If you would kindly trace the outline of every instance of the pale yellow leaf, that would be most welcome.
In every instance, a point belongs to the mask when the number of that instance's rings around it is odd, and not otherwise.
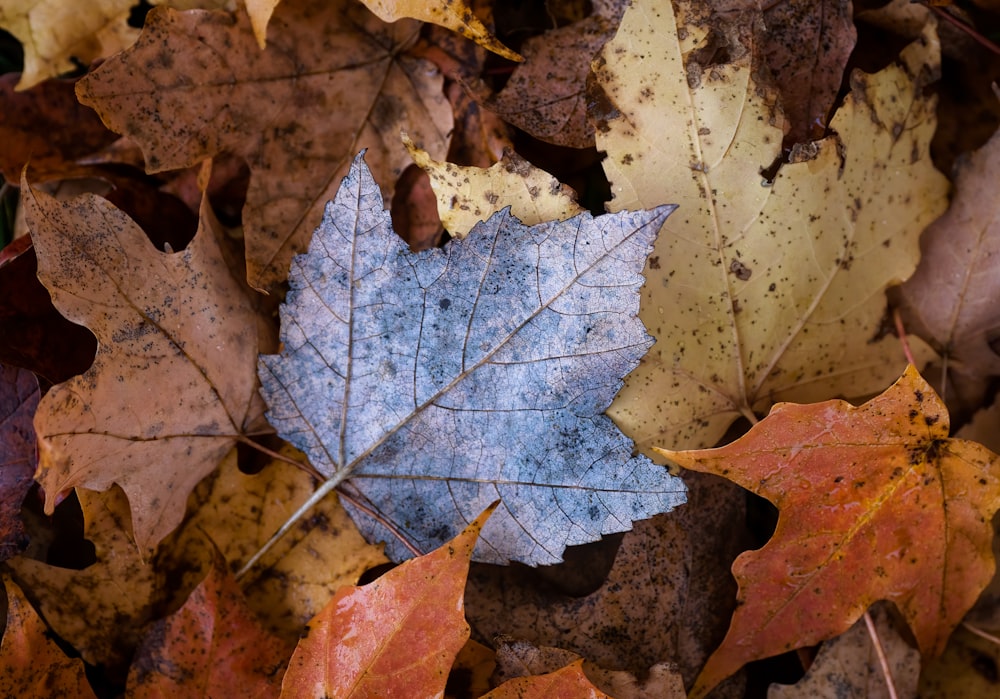
[[[429,2],[425,0],[361,0],[370,11],[386,22],[393,22],[400,19],[408,18],[440,25],[472,40],[489,50],[511,61],[523,61],[522,57],[502,44],[483,24],[466,3],[460,0],[437,0]]]
[[[810,402],[839,395],[861,396],[885,387],[906,363],[895,340],[875,342],[885,309],[884,288],[911,275],[918,257],[917,236],[946,206],[947,181],[931,164],[927,149],[935,127],[934,102],[923,90],[940,65],[934,27],[904,51],[901,61],[874,75],[854,72],[851,92],[832,121],[830,137],[795,149],[772,183],[762,173],[781,153],[782,117],[772,90],[754,80],[755,25],[760,17],[752,12],[725,21],[702,3],[680,2],[676,18],[670,1],[636,0],[626,12],[618,33],[594,63],[596,80],[608,97],[596,134],[614,196],[612,211],[675,203],[681,206],[662,229],[649,261],[640,314],[656,343],[608,411],[644,451],[653,444],[693,447],[715,444],[736,417],[763,413],[776,401]],[[704,50],[710,41],[721,42],[724,51]],[[713,57],[728,54],[729,63],[712,63]]]
[[[444,226],[452,236],[464,238],[476,223],[487,220],[492,214],[510,205],[512,214],[526,225],[534,225],[547,221],[568,219],[584,211],[576,201],[575,192],[544,171],[535,167],[512,151],[505,152],[501,160],[488,169],[460,166],[432,159],[427,152],[415,146],[409,138],[404,136],[404,143],[415,162],[429,174],[437,200],[439,215]]]

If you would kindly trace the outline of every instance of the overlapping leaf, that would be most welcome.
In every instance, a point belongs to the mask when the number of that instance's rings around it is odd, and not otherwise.
[[[74,697],[80,699],[92,699],[95,695],[86,678],[83,662],[78,658],[68,658],[49,635],[49,630],[31,606],[18,586],[4,576],[3,582],[7,601],[5,614],[6,624],[0,649],[0,694],[7,697],[18,697],[26,699],[37,697]]]
[[[308,632],[295,650],[284,677],[281,696],[290,699],[306,699],[310,697],[441,696],[456,655],[468,639],[470,630],[464,615],[463,595],[473,549],[484,524],[496,506],[492,505],[477,516],[454,540],[432,552],[404,563],[368,585],[342,587],[322,611],[310,622]]]
[[[224,568],[220,556],[205,579],[192,593],[181,609],[150,626],[135,656],[129,674],[127,695],[133,699],[152,699],[160,697],[220,697],[230,695],[255,699],[272,699],[279,695],[282,670],[287,656],[284,644],[263,630],[252,614],[236,583]]]
[[[34,420],[41,447],[37,478],[46,491],[46,509],[51,512],[59,495],[77,485],[102,491],[117,482],[128,495],[137,543],[144,548],[152,547],[181,522],[189,493],[235,444],[237,439],[261,420],[263,408],[256,393],[257,320],[244,285],[232,276],[222,255],[206,204],[202,211],[202,230],[182,253],[159,253],[136,224],[101,198],[89,195],[61,203],[21,182],[25,212],[39,260],[39,277],[49,290],[56,308],[69,319],[87,325],[98,338],[99,350],[89,371],[53,388],[41,401]]]
[[[776,400],[812,401],[839,395],[865,395],[884,388],[902,369],[895,347],[873,341],[884,313],[884,288],[909,276],[917,261],[917,235],[945,206],[946,181],[931,165],[927,148],[934,131],[934,102],[923,90],[938,68],[937,43],[932,29],[904,51],[901,62],[873,75],[853,74],[851,93],[830,124],[836,135],[795,150],[771,183],[763,173],[781,153],[782,120],[773,92],[754,79],[757,14],[751,13],[728,22],[713,15],[705,2],[679,2],[676,18],[670,0],[636,0],[626,12],[618,32],[593,66],[606,98],[595,102],[598,148],[609,153],[603,165],[613,188],[612,211],[678,202],[680,211],[667,222],[650,258],[639,316],[658,341],[608,411],[643,450],[655,445],[690,447],[713,445],[737,416],[763,412]],[[717,63],[712,56],[728,56],[729,62]]]
[[[153,9],[136,44],[81,80],[76,90],[82,102],[95,108],[109,127],[134,139],[142,147],[149,172],[189,166],[225,150],[246,157],[252,172],[243,218],[246,234],[248,280],[257,288],[269,288],[284,279],[291,257],[305,248],[323,210],[358,149],[367,146],[372,166],[381,179],[391,184],[410,160],[398,137],[403,128],[436,159],[444,155],[453,118],[441,90],[442,78],[429,63],[406,56],[403,51],[416,40],[420,23],[402,20],[388,26],[352,0],[285,0],[270,19],[267,50],[260,51],[245,13]]]
[[[741,555],[733,565],[740,601],[725,640],[706,665],[692,694],[696,698],[747,662],[834,637],[847,629],[877,600],[892,600],[908,622],[925,658],[940,654],[952,632],[994,573],[992,516],[1000,507],[1000,458],[978,443],[949,438],[949,417],[942,401],[911,366],[896,383],[879,396],[857,408],[839,400],[806,405],[781,403],[739,440],[718,449],[660,453],[685,468],[719,474],[770,500],[781,511],[773,538],[763,548]]]
[[[26,534],[20,515],[22,503],[31,486],[36,463],[35,433],[32,424],[32,418],[38,404],[40,391],[36,377],[27,370],[0,365],[0,562],[18,554],[26,546]]]
[[[397,539],[400,532],[422,551],[438,545],[498,497],[504,504],[483,535],[477,557],[492,561],[557,562],[566,546],[630,528],[632,522],[683,503],[684,484],[642,457],[632,457],[632,445],[602,413],[627,372],[650,344],[635,314],[641,264],[669,208],[594,218],[585,214],[565,222],[526,227],[504,212],[444,248],[411,254],[391,229],[378,188],[359,156],[316,234],[309,253],[295,258],[290,276],[291,291],[282,312],[283,354],[262,356],[260,373],[269,419],[281,435],[307,453],[314,466],[329,479],[316,498],[349,478],[352,495],[364,498],[395,531],[360,513],[352,513],[369,540],[387,540],[389,556],[398,559],[410,555]]]
[[[1000,354],[995,347],[1000,331],[1000,307],[996,302],[1000,294],[1000,204],[994,194],[1000,178],[1000,134],[996,134],[979,150],[958,165],[955,178],[956,195],[948,211],[926,229],[921,238],[921,262],[913,276],[898,289],[901,310],[907,329],[930,342],[942,357],[944,367],[951,371],[961,393],[975,393],[973,405],[979,406],[989,378],[1000,374]]]

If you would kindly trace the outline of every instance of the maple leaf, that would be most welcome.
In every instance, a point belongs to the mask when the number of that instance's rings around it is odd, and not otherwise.
[[[844,632],[877,600],[891,600],[906,618],[925,658],[941,653],[950,634],[994,573],[991,518],[1000,507],[1000,458],[978,443],[948,438],[949,416],[939,397],[911,365],[894,385],[859,408],[838,400],[806,405],[781,403],[739,440],[718,449],[659,452],[684,468],[718,474],[770,500],[781,512],[773,537],[762,549],[742,554],[732,567],[740,588],[738,605],[726,638],[704,668],[691,696],[699,697],[746,662],[816,643]]]
[[[286,461],[274,459],[252,476],[240,471],[234,450],[199,484],[190,498],[188,513],[180,530],[163,542],[156,559],[158,569],[182,571],[183,576],[173,576],[172,587],[191,590],[214,564],[216,549],[237,570],[287,521],[315,490],[316,478]],[[388,562],[380,547],[366,543],[335,495],[316,505],[294,530],[283,537],[251,575],[241,579],[241,586],[252,609],[267,628],[295,646],[304,625],[323,608],[340,585],[355,584],[364,572]],[[281,452],[285,459],[305,460],[299,452],[286,445]]]
[[[86,662],[116,670],[127,663],[146,623],[152,621],[158,608],[163,602],[162,590],[158,589],[158,577],[151,563],[142,559],[133,542],[128,501],[120,489],[114,488],[105,494],[83,490],[77,490],[83,517],[83,535],[93,544],[96,561],[82,571],[51,565],[25,557],[18,557],[7,561],[23,587],[29,589],[40,611],[56,634],[75,648]]]
[[[657,230],[673,208],[593,218],[588,213],[565,222],[526,227],[503,211],[447,247],[413,254],[393,232],[377,186],[359,154],[314,238],[309,253],[295,258],[289,280],[291,289],[281,313],[283,354],[261,356],[260,376],[269,419],[281,436],[306,453],[317,470],[329,479],[310,500],[316,502],[348,478],[351,494],[365,499],[397,533],[346,504],[369,541],[387,540],[387,554],[396,561],[409,555],[398,537],[400,532],[421,550],[429,550],[498,496],[504,504],[480,541],[477,558],[494,562],[521,561],[532,564],[557,562],[564,547],[630,528],[632,522],[672,508],[684,502],[684,484],[643,457],[632,457],[632,445],[602,413],[626,373],[650,344],[634,314],[642,264]]]
[[[31,177],[36,178],[62,174],[75,159],[98,150],[112,142],[117,136],[107,130],[93,111],[78,103],[72,81],[48,81],[27,92],[14,92],[17,74],[0,75],[0,101],[5,105],[0,115],[0,141],[5,145],[0,151],[0,172],[8,182],[17,182],[21,172],[30,159]]]
[[[473,549],[485,522],[496,507],[495,503],[479,515],[454,539],[432,552],[405,562],[366,586],[344,586],[309,624],[308,633],[299,643],[290,661],[283,680],[281,696],[297,699],[309,697],[442,696],[448,675],[456,656],[469,637],[469,628],[464,615],[463,595]]]
[[[202,224],[193,242],[181,253],[160,253],[135,223],[104,200],[89,194],[62,203],[32,188],[22,179],[23,206],[39,261],[38,276],[49,290],[55,305],[66,318],[87,325],[98,338],[99,350],[88,372],[56,386],[41,399],[34,421],[40,449],[37,479],[46,491],[46,511],[51,513],[59,494],[77,485],[101,491],[118,482],[128,495],[137,545],[149,549],[181,522],[188,494],[202,477],[211,471],[242,434],[257,427],[264,409],[256,392],[257,321],[244,285],[232,276],[221,253],[207,203],[203,203]]]
[[[508,206],[512,214],[527,226],[548,221],[568,219],[585,211],[577,202],[575,193],[546,172],[537,168],[513,151],[505,150],[501,160],[489,168],[465,167],[432,159],[427,152],[415,146],[407,136],[403,141],[415,162],[429,174],[436,195],[438,212],[442,224],[455,237],[465,237],[478,222],[487,220],[490,216]]]
[[[804,677],[794,685],[771,684],[767,699],[805,699],[819,697],[855,697],[869,699],[889,699],[894,696],[905,697],[918,697],[917,686],[921,668],[919,652],[909,646],[891,624],[888,611],[878,605],[871,613],[880,644],[884,651],[896,693],[889,694],[885,672],[880,662],[870,633],[865,622],[860,620],[846,632],[822,645]]]
[[[596,688],[583,672],[583,660],[580,659],[561,669],[547,674],[512,679],[485,695],[483,699],[612,699],[608,695]]]
[[[221,556],[216,556],[215,563],[205,580],[193,591],[181,609],[154,624],[148,629],[132,663],[128,680],[127,695],[134,699],[174,696],[225,696],[236,691],[238,696],[259,699],[279,696],[280,678],[287,654],[283,643],[260,628],[235,581],[225,568]]]
[[[773,91],[753,79],[756,13],[724,22],[700,2],[678,2],[676,16],[669,0],[636,0],[626,11],[617,35],[594,62],[595,79],[606,95],[595,102],[598,148],[609,153],[603,164],[614,194],[610,210],[649,207],[668,201],[681,205],[654,244],[639,314],[657,341],[607,413],[645,450],[655,443],[679,448],[713,445],[737,416],[761,413],[777,400],[815,401],[837,395],[867,395],[884,386],[901,371],[892,343],[873,342],[884,314],[884,288],[910,275],[917,262],[917,235],[944,207],[947,182],[932,166],[927,149],[934,130],[934,102],[923,89],[937,69],[937,42],[932,29],[903,52],[901,62],[873,75],[854,72],[851,91],[830,125],[835,135],[794,150],[771,184],[761,174],[781,153],[782,129]],[[711,63],[717,52],[730,56],[729,63]]]
[[[279,6],[270,23],[268,49],[260,52],[245,14],[153,8],[135,45],[105,62],[77,84],[79,101],[94,108],[110,128],[135,140],[143,150],[148,172],[186,167],[225,151],[245,157],[252,173],[243,214],[246,239],[248,279],[253,287],[265,290],[284,280],[291,256],[304,250],[339,180],[347,173],[354,152],[368,146],[373,167],[383,181],[392,182],[411,162],[398,137],[403,127],[436,158],[444,155],[452,125],[451,110],[441,91],[442,77],[428,62],[407,56],[402,52],[417,39],[420,24],[405,19],[388,26],[352,0],[288,0]]]
[[[97,699],[86,678],[83,662],[78,658],[68,658],[50,636],[48,628],[28,602],[20,588],[5,575],[3,580],[6,596],[5,628],[0,646],[0,695],[7,697],[75,697],[79,699]]]
[[[686,474],[687,506],[637,523],[623,537],[601,586],[588,594],[568,587],[574,569],[531,569],[474,567],[466,590],[467,615],[477,633],[489,639],[503,634],[573,651],[601,666],[626,670],[643,677],[656,663],[669,658],[689,686],[725,633],[731,615],[736,589],[728,572],[732,562],[750,543],[735,523],[745,519],[745,494],[738,486],[723,480],[694,473]],[[599,567],[597,555],[591,550],[575,564],[587,571]],[[608,686],[602,686],[606,691],[617,696]]]
[[[786,0],[766,5],[763,14],[767,29],[766,42],[763,49],[767,62],[775,77],[775,84],[781,93],[781,104],[790,125],[785,142],[798,143],[810,140],[810,135],[821,135],[843,79],[844,69],[855,45],[857,33],[854,23],[852,3],[847,0]]]
[[[23,501],[32,485],[35,466],[35,436],[32,424],[32,417],[37,407],[40,391],[37,379],[30,371],[0,364],[0,562],[16,555],[25,548],[27,536],[20,514]]]
[[[1000,178],[1000,133],[996,133],[985,145],[956,167],[955,182],[956,195],[948,211],[925,230],[921,238],[921,261],[912,277],[894,291],[906,328],[929,342],[943,359],[942,371],[950,371],[966,404],[979,405],[989,377],[1000,375],[1000,354],[994,346],[1000,323],[1000,313],[995,302],[1000,292],[1000,208],[993,193]]]

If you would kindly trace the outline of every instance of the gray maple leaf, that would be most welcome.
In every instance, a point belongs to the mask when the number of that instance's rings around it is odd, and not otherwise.
[[[261,356],[259,370],[270,421],[281,436],[305,452],[327,481],[320,490],[327,492],[349,480],[349,492],[397,529],[396,533],[344,501],[367,539],[387,541],[387,554],[398,561],[411,555],[398,539],[400,534],[425,553],[446,542],[498,497],[503,502],[486,527],[475,553],[476,560],[501,563],[516,560],[533,565],[559,562],[565,547],[631,528],[632,521],[669,510],[685,501],[685,484],[643,456],[632,456],[633,443],[602,413],[652,342],[637,317],[641,271],[657,231],[674,207],[601,216],[580,215],[569,220],[526,227],[505,210],[476,226],[466,239],[452,241],[443,248],[413,254],[392,229],[379,189],[359,154],[317,230],[307,253],[292,260],[289,294],[281,310],[282,354]]]

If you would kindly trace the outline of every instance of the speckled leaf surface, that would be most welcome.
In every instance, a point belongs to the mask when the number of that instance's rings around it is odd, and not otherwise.
[[[38,275],[60,313],[70,320],[87,326],[98,339],[98,352],[89,370],[54,387],[41,400],[33,422],[39,439],[39,464],[36,478],[45,489],[47,511],[51,513],[60,494],[76,486],[105,491],[115,482],[128,494],[137,544],[144,549],[153,547],[182,521],[188,494],[235,444],[238,437],[262,420],[263,407],[256,391],[257,328],[255,314],[245,286],[230,273],[212,228],[210,210],[204,205],[198,234],[185,250],[173,254],[157,251],[140,228],[122,212],[97,196],[85,195],[62,203],[22,182],[23,207],[38,259]]]
[[[370,697],[442,697],[454,660],[471,634],[464,613],[464,590],[473,549],[486,521],[495,510],[495,502],[473,519],[455,538],[435,550],[404,563],[365,586],[343,586],[319,614],[310,621],[307,632],[297,646],[283,678],[281,697],[288,699],[324,699],[328,697],[363,699]]]
[[[133,699],[157,699],[163,697],[213,697],[236,696],[252,699],[274,699],[279,696],[282,672],[288,653],[284,644],[266,632],[255,618],[235,581],[227,570],[220,556],[204,581],[194,590],[180,609],[149,627],[131,665],[126,695]]]
[[[465,237],[478,222],[486,220],[495,213],[509,206],[511,213],[526,225],[570,218],[585,211],[577,202],[574,191],[512,151],[505,151],[500,161],[486,169],[437,161],[431,158],[427,152],[418,148],[405,138],[408,150],[416,163],[428,173],[436,198],[440,221],[453,237]]]
[[[981,148],[957,165],[955,181],[956,195],[948,211],[925,231],[921,239],[921,262],[913,276],[897,290],[902,315],[907,329],[930,342],[959,382],[967,382],[980,391],[986,391],[989,377],[1000,375],[1000,355],[994,347],[1000,326],[1000,218],[1000,201],[995,195],[1000,176],[1000,135],[995,135]]]
[[[738,604],[725,640],[708,660],[690,696],[697,699],[745,663],[830,639],[848,630],[876,600],[891,600],[908,623],[925,660],[942,653],[949,636],[994,575],[992,518],[1000,507],[1000,457],[976,442],[949,438],[949,416],[942,400],[911,365],[892,387],[859,407],[837,400],[805,405],[781,403],[740,439],[717,449],[661,452],[683,468],[720,475],[769,500],[780,512],[773,536],[763,548],[742,554],[733,564],[733,574],[739,584]]]
[[[45,697],[51,699],[94,699],[95,695],[87,680],[83,662],[78,658],[69,658],[51,637],[49,629],[31,606],[18,586],[4,575],[3,581],[6,599],[6,626],[0,646],[0,696],[28,699]]]
[[[332,487],[349,479],[350,489],[424,552],[442,543],[496,499],[504,501],[481,538],[476,558],[494,562],[517,560],[532,564],[558,562],[565,546],[595,540],[603,534],[630,529],[632,521],[671,509],[684,501],[684,484],[641,456],[632,457],[632,443],[602,414],[627,373],[650,344],[636,313],[643,260],[670,207],[594,218],[585,214],[564,222],[527,227],[502,211],[461,241],[414,255],[392,231],[378,188],[359,155],[313,239],[309,253],[295,258],[290,276],[291,289],[281,314],[283,353],[261,357],[260,374],[269,419],[281,435],[303,450]],[[387,540],[387,555],[398,560],[409,555],[396,536],[360,512],[351,512],[369,540]]]
[[[253,287],[268,289],[284,280],[291,256],[304,250],[341,178],[346,174],[355,151],[369,147],[369,162],[380,178],[390,185],[411,161],[398,138],[403,128],[434,157],[444,157],[452,124],[451,110],[441,90],[443,78],[430,63],[407,56],[404,52],[417,38],[421,25],[409,19],[386,25],[354,0],[284,0],[268,23],[267,50],[260,50],[245,12],[151,10],[137,44],[107,61],[77,84],[79,101],[94,108],[110,128],[133,139],[141,147],[150,173],[189,166],[225,151],[245,157],[252,171],[243,217],[246,238],[248,279]]]
[[[729,23],[710,14],[706,3],[679,2],[676,18],[671,1],[636,0],[626,12],[618,33],[593,64],[606,99],[596,101],[597,147],[609,153],[604,165],[613,190],[612,211],[678,203],[680,210],[667,221],[650,258],[639,315],[657,342],[608,411],[644,451],[657,444],[680,448],[713,445],[737,416],[763,413],[777,400],[814,401],[841,395],[864,396],[881,389],[902,371],[903,361],[894,343],[874,341],[885,310],[884,288],[911,275],[918,257],[917,236],[945,207],[946,179],[932,167],[927,149],[935,127],[934,100],[923,91],[938,69],[937,44],[932,28],[903,52],[901,61],[874,75],[853,73],[850,93],[832,121],[833,136],[795,149],[772,183],[762,173],[780,154],[783,121],[773,91],[754,80],[757,16],[751,13]],[[710,63],[709,41],[721,42],[732,62]]]

